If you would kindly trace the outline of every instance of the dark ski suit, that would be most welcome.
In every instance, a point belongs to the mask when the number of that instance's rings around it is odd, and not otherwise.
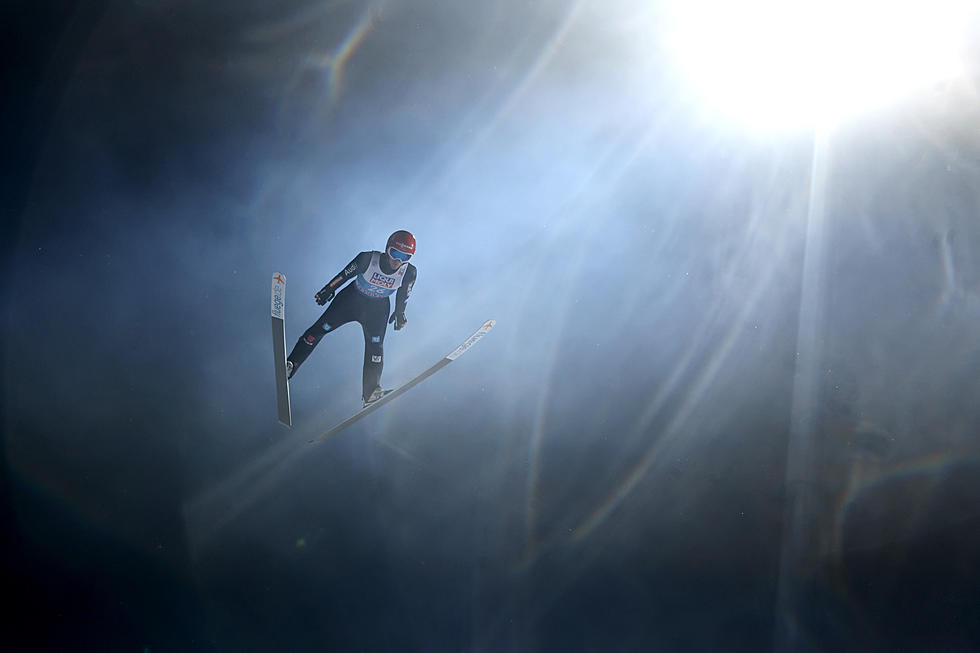
[[[362,383],[362,392],[365,402],[379,385],[383,366],[383,344],[390,311],[389,295],[395,293],[396,330],[404,324],[406,304],[417,276],[417,268],[407,261],[397,270],[390,269],[388,256],[382,252],[368,251],[357,255],[321,292],[335,290],[354,277],[356,281],[340,290],[320,317],[301,337],[287,358],[293,365],[293,375],[317,345],[324,335],[349,322],[359,322],[362,327],[365,343]]]

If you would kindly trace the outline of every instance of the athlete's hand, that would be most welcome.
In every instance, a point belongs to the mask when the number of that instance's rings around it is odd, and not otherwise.
[[[394,330],[399,330],[404,327],[407,322],[407,318],[404,313],[393,313],[389,319],[389,323],[394,322]]]
[[[334,296],[334,291],[329,285],[329,284],[316,293],[314,297],[317,304],[322,306],[331,300]]]

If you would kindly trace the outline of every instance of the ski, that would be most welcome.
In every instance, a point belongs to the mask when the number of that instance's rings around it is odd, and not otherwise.
[[[285,313],[285,276],[277,272],[272,276],[271,310],[272,327],[275,373],[278,411],[278,420],[287,427],[291,427],[291,413],[288,380],[286,374],[286,359],[284,319]]]
[[[452,352],[424,371],[400,386],[387,392],[382,398],[365,407],[350,417],[335,426],[325,433],[310,441],[310,443],[318,443],[338,433],[388,402],[394,399],[449,364],[468,350],[494,327],[495,320],[489,320]]]

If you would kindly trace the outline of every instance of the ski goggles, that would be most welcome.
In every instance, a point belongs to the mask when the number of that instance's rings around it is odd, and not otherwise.
[[[412,254],[403,252],[393,247],[388,249],[388,255],[393,258],[403,262],[407,262],[412,256]]]

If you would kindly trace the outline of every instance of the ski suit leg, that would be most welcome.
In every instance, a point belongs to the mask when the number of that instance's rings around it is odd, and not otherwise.
[[[292,362],[294,367],[294,374],[314,349],[324,335],[349,322],[357,320],[357,306],[356,297],[352,297],[350,293],[345,289],[338,294],[316,322],[304,332],[286,359]]]
[[[362,326],[365,343],[365,348],[362,381],[362,394],[365,401],[380,384],[380,380],[383,368],[383,344],[386,331],[390,307],[389,302],[386,297],[384,300],[367,300],[365,308],[365,313],[360,321]]]

